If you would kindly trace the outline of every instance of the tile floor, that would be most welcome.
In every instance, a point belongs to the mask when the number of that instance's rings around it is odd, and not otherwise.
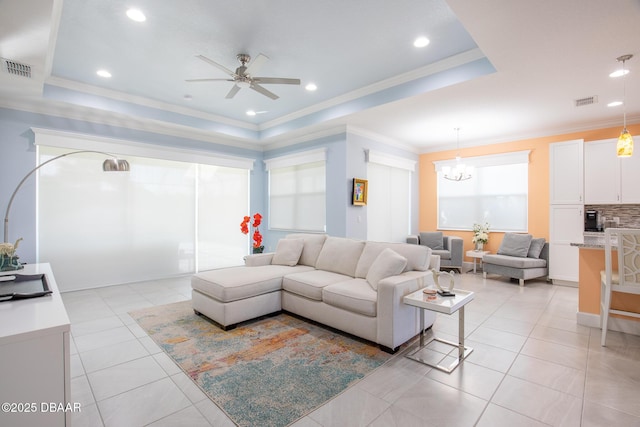
[[[608,333],[608,347],[602,348],[599,343],[600,330],[576,325],[577,288],[550,285],[543,281],[531,281],[523,288],[498,276],[483,280],[481,274],[457,275],[458,287],[476,292],[475,300],[466,307],[466,343],[475,350],[464,363],[449,375],[403,357],[400,351],[391,361],[326,404],[296,423],[295,427],[342,426],[477,426],[481,427],[520,426],[640,426],[640,337],[613,332]],[[73,416],[73,427],[126,426],[234,426],[231,422],[152,341],[127,313],[135,309],[190,299],[189,277],[64,293],[63,299],[71,320],[71,383],[72,401],[82,403],[82,412]],[[456,341],[457,337],[457,316],[439,315],[433,328],[438,336]],[[431,347],[433,355],[451,350],[438,344]]]

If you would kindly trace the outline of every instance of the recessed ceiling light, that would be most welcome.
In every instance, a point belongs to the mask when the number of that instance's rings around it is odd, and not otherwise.
[[[255,116],[257,113],[253,110],[248,110],[246,113],[246,115],[251,116]]]
[[[417,38],[416,38],[413,44],[414,44],[415,47],[421,48],[427,46],[430,42],[430,41],[427,37],[421,36]]]
[[[305,88],[307,91],[313,91],[317,90],[317,85],[313,83],[310,83],[306,85]]]
[[[96,74],[101,77],[106,78],[111,78],[112,76],[110,72],[106,70],[102,69],[100,70],[98,70]]]
[[[614,107],[622,105],[624,103],[621,101],[614,101],[607,104],[608,107]]]
[[[619,69],[609,74],[609,78],[610,77],[614,78],[623,76],[629,73],[629,70],[627,69]]]
[[[138,9],[132,8],[127,10],[126,15],[132,20],[136,22],[142,22],[146,21],[146,17],[143,12]]]

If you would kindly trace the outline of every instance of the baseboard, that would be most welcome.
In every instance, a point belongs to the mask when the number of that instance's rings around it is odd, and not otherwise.
[[[600,316],[592,313],[577,312],[576,317],[578,324],[583,326],[595,328],[600,328]]]
[[[634,335],[640,335],[640,321],[637,321],[625,318],[617,317],[610,315],[608,322],[608,329]],[[593,314],[591,313],[577,312],[577,323],[580,325],[600,329],[600,315]]]
[[[575,281],[562,280],[556,279],[552,279],[552,284],[555,285],[565,286],[578,288],[579,287],[579,283]]]

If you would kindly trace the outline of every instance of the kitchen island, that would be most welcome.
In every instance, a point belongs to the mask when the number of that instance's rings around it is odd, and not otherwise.
[[[600,271],[605,270],[604,233],[585,233],[584,243],[574,243],[570,245],[579,247],[579,299],[577,320],[579,325],[600,328],[600,300],[601,292]],[[612,314],[609,320],[609,329],[640,335],[640,320],[631,317]],[[612,308],[640,313],[640,295],[624,294],[619,294],[614,291],[612,295]],[[613,250],[612,255],[612,268],[617,270],[617,251]]]

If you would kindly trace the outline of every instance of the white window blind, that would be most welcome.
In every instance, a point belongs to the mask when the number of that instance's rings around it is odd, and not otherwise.
[[[127,155],[131,168],[129,173],[102,172],[103,155],[87,153],[68,156],[57,160],[40,169],[38,174],[37,221],[38,261],[51,263],[60,287],[64,291],[131,282],[193,273],[199,264],[199,270],[240,264],[247,251],[247,237],[240,232],[238,225],[248,210],[249,169],[174,161]],[[72,150],[38,145],[39,163]]]
[[[449,181],[442,176],[441,168],[451,162],[436,162],[438,201],[438,229],[463,230],[471,230],[474,223],[483,224],[488,221],[493,231],[507,231],[526,232],[528,221],[528,151],[498,155],[464,158],[464,163],[475,167],[472,178],[465,181]]]
[[[265,160],[266,168],[269,174],[269,228],[272,229],[325,232],[326,218],[326,163],[324,150],[314,150],[312,151]]]
[[[411,172],[406,169],[388,166],[377,163],[369,162],[367,166],[368,191],[367,214],[367,239],[375,241],[400,242],[405,242],[410,230],[411,180]]]

